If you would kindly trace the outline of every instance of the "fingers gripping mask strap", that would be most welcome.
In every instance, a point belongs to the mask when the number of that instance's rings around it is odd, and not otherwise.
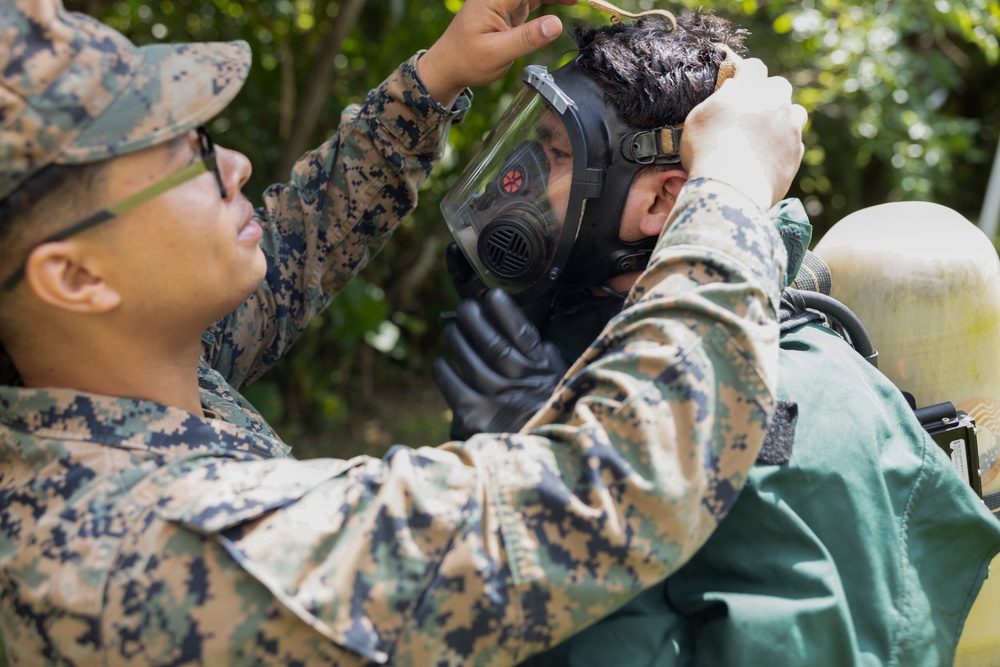
[[[720,48],[725,55],[724,61],[720,64],[715,87],[717,92],[724,82],[735,75],[738,65],[743,60],[728,46],[721,43],[715,44]]]

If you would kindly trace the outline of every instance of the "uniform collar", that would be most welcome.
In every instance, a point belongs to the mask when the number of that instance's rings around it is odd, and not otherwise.
[[[265,432],[256,432],[245,426],[232,423],[228,415],[222,419],[213,419],[197,416],[184,410],[150,401],[78,392],[73,390],[0,386],[0,423],[14,431],[33,438],[96,443],[121,449],[144,450],[163,455],[197,452],[222,456],[268,458],[287,456],[290,448],[279,440],[268,427]]]

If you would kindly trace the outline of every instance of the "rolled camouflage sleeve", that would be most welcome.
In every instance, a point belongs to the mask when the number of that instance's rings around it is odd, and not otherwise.
[[[115,586],[167,592],[183,586],[160,584],[163,576],[181,577],[196,569],[211,594],[189,614],[212,622],[196,629],[198,639],[229,652],[239,631],[256,646],[271,646],[266,664],[325,659],[344,665],[391,662],[398,665],[510,665],[552,645],[604,616],[683,565],[705,541],[733,503],[760,448],[773,407],[778,345],[777,306],[785,255],[779,236],[763,211],[725,184],[702,180],[686,185],[670,222],[626,308],[571,370],[547,407],[519,434],[488,435],[436,448],[395,448],[382,460],[213,462],[185,475],[163,493],[148,528],[133,538],[142,543],[172,533],[157,522],[180,526],[175,548],[157,549],[126,543]],[[245,610],[231,620],[212,613],[210,608]],[[157,553],[156,568],[130,554]],[[206,536],[203,556],[193,534]]]
[[[450,123],[461,120],[471,101],[470,93],[462,95],[451,110],[440,106],[426,90],[415,71],[419,53],[399,67],[385,82],[369,93],[364,103],[344,109],[337,134],[296,161],[289,183],[272,185],[264,194],[264,206],[255,212],[265,234],[261,244],[269,261],[266,280],[247,302],[206,334],[209,361],[237,388],[258,377],[281,357],[311,319],[327,305],[330,299],[383,247],[394,229],[416,206],[418,190],[443,152]]]

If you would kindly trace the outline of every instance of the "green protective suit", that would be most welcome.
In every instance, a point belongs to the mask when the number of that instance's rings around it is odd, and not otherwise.
[[[798,405],[791,456],[784,464],[756,464],[730,514],[689,562],[661,585],[645,591],[618,612],[524,665],[618,667],[647,666],[848,667],[853,665],[950,666],[965,619],[999,545],[1000,524],[952,469],[949,459],[922,429],[899,391],[840,337],[816,321],[795,326],[790,320],[782,330],[778,398]],[[795,245],[803,249],[810,239],[801,209],[784,209],[777,222],[789,247],[791,276],[797,268]]]

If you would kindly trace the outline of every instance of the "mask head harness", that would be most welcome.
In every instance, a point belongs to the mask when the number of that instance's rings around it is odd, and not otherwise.
[[[518,296],[519,302],[530,303],[558,285],[572,290],[601,283],[613,276],[645,268],[657,239],[628,242],[619,239],[619,225],[628,193],[637,172],[651,165],[676,164],[680,168],[681,125],[642,130],[625,123],[598,84],[573,61],[550,74],[544,66],[526,66],[523,76],[525,86],[441,204],[443,215],[463,253],[488,287],[501,287]],[[715,88],[735,72],[737,56],[724,46],[726,56]]]

